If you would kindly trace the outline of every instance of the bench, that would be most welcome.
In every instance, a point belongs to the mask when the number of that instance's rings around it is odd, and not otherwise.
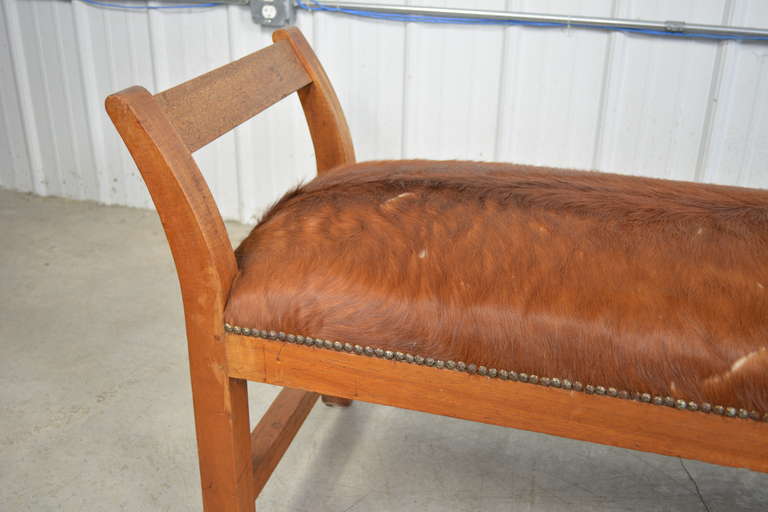
[[[252,511],[259,493],[319,396],[329,405],[346,406],[358,400],[633,449],[767,472],[768,460],[768,191],[501,163],[414,160],[356,163],[351,137],[337,97],[318,60],[298,28],[275,31],[272,46],[156,95],[136,86],[107,97],[106,108],[142,174],[162,221],[177,269],[184,306],[204,508],[209,511]],[[293,92],[298,92],[315,150],[318,178],[289,192],[270,210],[234,252],[217,208],[192,153]],[[246,383],[250,380],[285,387],[251,432]]]

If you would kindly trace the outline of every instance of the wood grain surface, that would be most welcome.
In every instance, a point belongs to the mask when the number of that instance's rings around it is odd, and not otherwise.
[[[226,343],[229,371],[233,377],[297,388],[359,400],[603,444],[768,472],[768,423],[675,409],[627,400],[495,379],[390,360],[228,334]]]

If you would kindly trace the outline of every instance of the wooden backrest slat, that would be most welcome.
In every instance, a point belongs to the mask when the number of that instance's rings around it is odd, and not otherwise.
[[[312,80],[293,50],[289,41],[279,41],[271,46],[160,93],[155,96],[190,151],[193,152],[292,93],[309,84]]]

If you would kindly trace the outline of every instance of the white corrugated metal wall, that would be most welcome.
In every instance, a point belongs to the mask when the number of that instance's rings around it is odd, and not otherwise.
[[[591,169],[768,188],[768,44],[682,40],[595,31],[515,27],[408,24],[301,12],[297,22],[314,46],[335,85],[350,124],[360,159],[415,157],[496,160]],[[103,98],[109,93],[136,83],[156,92],[270,44],[270,31],[252,23],[248,8],[234,6],[188,11],[122,11],[97,8],[77,1],[37,0],[2,0],[0,42],[0,187],[142,207],[151,205],[139,176],[103,110]],[[312,148],[295,95],[195,154],[226,218],[248,221],[293,184],[314,174]],[[768,27],[768,2],[761,0],[413,0],[411,4],[661,20],[674,19],[700,23]]]

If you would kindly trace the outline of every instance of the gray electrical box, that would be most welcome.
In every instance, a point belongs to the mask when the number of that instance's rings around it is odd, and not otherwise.
[[[267,26],[276,27],[281,27],[292,24],[294,20],[294,9],[293,0],[250,0],[250,4],[252,15],[254,22]]]

